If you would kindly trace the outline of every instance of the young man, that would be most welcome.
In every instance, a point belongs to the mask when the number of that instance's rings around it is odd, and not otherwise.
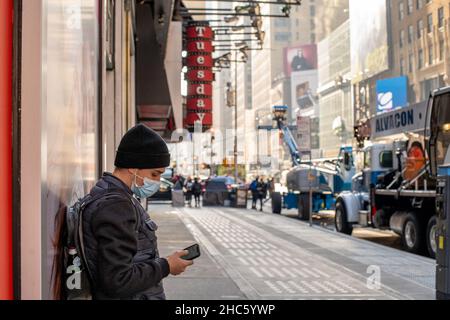
[[[104,194],[102,198],[87,207],[83,218],[84,240],[87,262],[91,271],[93,287],[92,291],[94,299],[158,300],[165,300],[165,295],[162,280],[170,274],[179,275],[194,262],[181,259],[188,252],[180,251],[175,253],[166,258],[160,258],[158,250],[156,232],[157,226],[136,198],[145,199],[151,196],[159,190],[161,176],[170,164],[170,156],[166,143],[157,133],[143,125],[138,125],[130,130],[122,139],[117,152],[115,162],[116,170],[111,174],[106,172],[91,191],[92,196]]]

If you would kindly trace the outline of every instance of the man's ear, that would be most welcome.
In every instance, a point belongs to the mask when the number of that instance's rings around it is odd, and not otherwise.
[[[135,175],[137,174],[139,169],[128,169],[128,173],[129,173],[134,176]]]

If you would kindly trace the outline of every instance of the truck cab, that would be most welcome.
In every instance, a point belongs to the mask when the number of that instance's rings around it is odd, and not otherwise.
[[[354,224],[358,224],[362,226],[367,226],[372,225],[370,207],[370,191],[378,182],[378,177],[393,172],[395,167],[398,166],[398,161],[395,157],[395,143],[377,143],[366,147],[358,152],[360,157],[362,157],[362,168],[360,165],[360,172],[352,177],[352,185],[351,189],[340,193],[336,200],[336,206],[335,225],[338,232],[348,234],[352,233]]]

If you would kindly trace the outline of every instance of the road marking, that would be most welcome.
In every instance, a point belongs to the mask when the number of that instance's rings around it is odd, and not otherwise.
[[[358,290],[349,285],[348,285],[341,281],[337,280],[336,282],[335,280],[335,283],[352,292],[358,294],[362,292]]]
[[[317,268],[316,267],[313,271],[317,273],[326,278],[330,278],[330,275]]]
[[[280,264],[287,266],[296,266],[296,264],[295,263],[290,260],[292,259],[285,258],[281,258],[277,260]]]
[[[313,284],[317,286],[322,288],[325,291],[331,294],[334,294],[335,292],[335,291],[329,288],[325,285],[317,281],[314,281]]]
[[[250,270],[259,278],[263,278],[263,275],[256,270],[255,268],[251,267],[248,269]]]
[[[249,263],[243,258],[239,257],[238,260],[242,262],[244,265],[249,266]]]
[[[235,250],[242,256],[247,256],[247,254],[244,250],[240,249]]]
[[[301,283],[303,286],[308,288],[318,294],[322,292],[322,291],[318,289],[312,285],[310,284],[306,281],[301,281]]]
[[[325,281],[324,283],[330,287],[340,292],[341,293],[348,293],[348,291],[337,285],[336,284],[329,281]]]
[[[275,286],[272,282],[268,281],[264,281],[265,284],[275,292],[279,294],[283,293],[282,292],[282,291]]]
[[[264,258],[255,258],[255,260],[260,262],[262,266],[267,266],[269,265],[268,261],[263,259]]]
[[[293,268],[289,269],[293,272],[292,273],[297,275],[303,278],[308,279],[309,279],[309,276],[306,274],[295,268]]]
[[[293,294],[297,293],[295,292],[297,291],[295,291],[290,288],[284,283],[281,281],[276,281],[277,284],[285,289],[288,293]]]
[[[313,271],[306,268],[302,268],[302,271],[309,274],[310,275],[315,278],[318,279],[320,278],[320,275],[317,274]]]
[[[228,249],[229,252],[233,255],[237,257],[239,256],[237,252],[233,249]]]
[[[286,278],[286,275],[281,272],[280,269],[274,268],[270,268],[271,271],[276,274],[282,278]]]
[[[299,263],[303,265],[304,266],[308,266],[310,265],[301,259],[297,258],[294,259],[294,260]]]
[[[304,294],[306,294],[310,292],[306,290],[301,286],[293,281],[289,281],[288,283],[293,287],[297,289],[300,292]]]
[[[260,268],[260,271],[264,273],[270,278],[274,278],[274,276],[270,271],[265,268]]]

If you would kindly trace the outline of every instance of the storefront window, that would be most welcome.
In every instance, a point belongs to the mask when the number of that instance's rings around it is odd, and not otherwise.
[[[97,149],[98,130],[97,126],[98,110],[98,102],[99,26],[99,9],[97,0],[43,0],[42,51],[42,106],[43,110],[42,123],[42,180],[43,184],[42,199],[42,214],[47,216],[44,220],[44,230],[47,240],[43,244],[43,266],[42,270],[43,298],[51,298],[51,269],[53,256],[54,220],[56,213],[82,196],[90,189],[98,176],[97,167],[98,160]]]

